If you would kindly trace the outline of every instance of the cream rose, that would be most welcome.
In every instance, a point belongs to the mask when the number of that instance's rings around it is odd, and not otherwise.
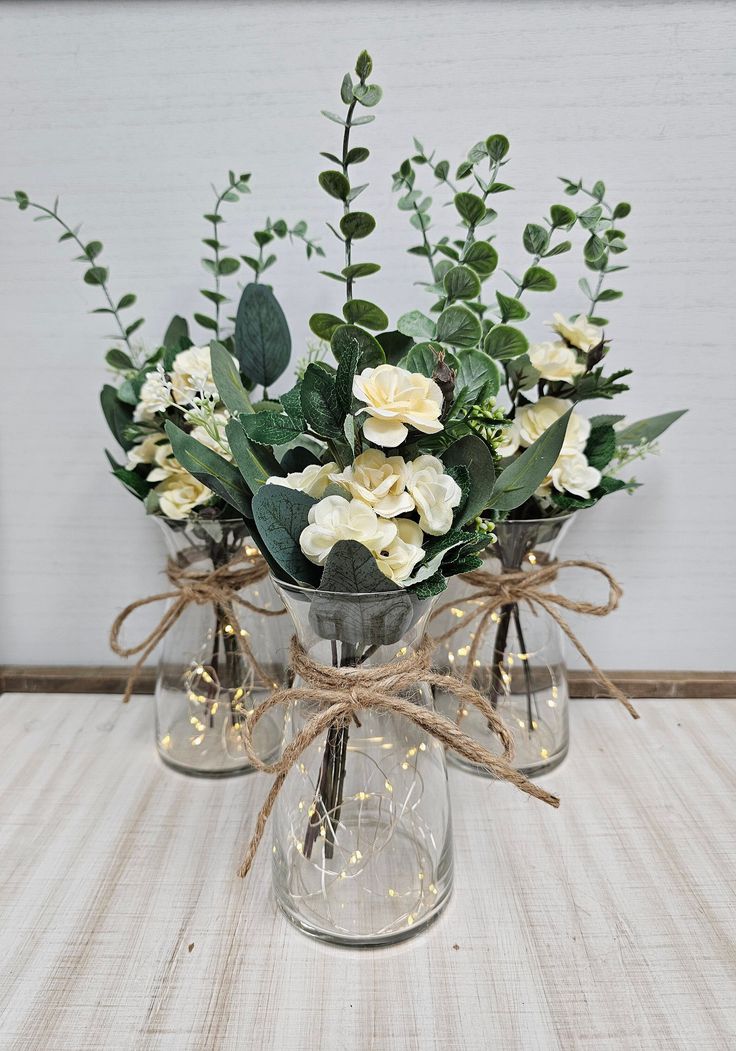
[[[531,445],[558,419],[571,407],[572,403],[565,399],[560,399],[547,396],[541,398],[535,403],[521,407],[517,411],[515,422],[518,427],[519,441],[521,445],[527,447]],[[563,445],[562,452],[582,451],[585,447],[591,429],[589,420],[573,411],[569,420]]]
[[[206,347],[192,347],[177,354],[170,370],[170,377],[172,393],[175,402],[180,405],[189,405],[196,396],[203,396],[211,399],[215,402],[219,401],[219,395],[212,374],[210,348]]]
[[[603,330],[597,326],[589,322],[585,315],[581,315],[574,321],[568,321],[561,313],[554,313],[553,321],[548,323],[555,332],[562,336],[565,341],[579,350],[586,352],[599,344],[603,336]]]
[[[165,412],[172,400],[170,388],[162,369],[160,367],[148,373],[141,387],[138,404],[135,406],[134,417],[135,422],[150,422],[154,419],[156,414]]]
[[[393,518],[414,510],[414,501],[405,489],[406,473],[406,464],[403,458],[399,456],[387,457],[381,450],[371,449],[357,456],[351,466],[346,467],[342,472],[329,474],[331,481],[343,485],[350,493],[354,497],[373,507],[376,513],[386,518]]]
[[[396,518],[392,520],[397,530],[397,535],[388,547],[376,556],[378,568],[395,583],[404,584],[411,576],[416,566],[424,557],[422,529],[413,521],[403,518]]]
[[[316,464],[310,464],[302,472],[292,472],[284,476],[272,476],[267,479],[267,483],[281,486],[302,492],[317,499],[321,499],[334,471],[338,468],[336,462],[332,461],[324,465]]]
[[[354,540],[362,544],[375,556],[387,551],[398,535],[397,526],[391,521],[379,518],[371,507],[358,500],[348,501],[339,495],[325,497],[310,508],[308,517],[309,523],[300,535],[299,542],[304,555],[315,564],[323,565],[334,545],[341,540]]]
[[[359,411],[368,413],[363,430],[368,441],[383,447],[397,447],[407,438],[409,425],[426,434],[435,434],[443,429],[439,420],[443,402],[443,395],[438,385],[431,379],[417,373],[412,373],[397,366],[383,364],[375,368],[364,369],[353,381],[353,395],[367,406]]]
[[[587,458],[583,453],[578,451],[560,454],[550,473],[550,481],[558,491],[565,491],[586,499],[590,496],[590,492],[599,485],[601,478],[601,471],[589,465]]]
[[[419,524],[424,532],[437,536],[446,534],[452,526],[453,511],[459,504],[463,494],[456,481],[449,475],[445,473],[443,463],[437,458],[427,453],[406,464],[406,488],[413,500],[419,515]]]
[[[514,421],[510,425],[504,426],[502,432],[502,438],[496,447],[496,451],[499,456],[504,458],[514,455],[518,450],[520,446],[520,434],[518,422]]]
[[[178,520],[186,519],[196,507],[208,501],[213,494],[210,490],[186,471],[180,469],[178,473],[172,474],[155,489],[159,499],[159,508],[162,514],[169,519]]]
[[[132,447],[128,453],[128,458],[126,466],[131,469],[140,464],[148,465],[153,463],[160,446],[164,444],[170,446],[168,439],[165,433],[161,432],[155,432],[144,437],[142,441]]]
[[[576,352],[563,341],[555,341],[530,345],[528,356],[531,364],[539,373],[541,378],[552,381],[568,381],[585,371],[585,366],[577,362]]]

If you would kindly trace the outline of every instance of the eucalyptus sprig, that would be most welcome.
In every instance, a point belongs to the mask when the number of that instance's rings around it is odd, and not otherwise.
[[[249,173],[236,174],[229,170],[227,187],[220,191],[213,184],[212,188],[215,198],[215,205],[211,213],[205,213],[204,217],[212,227],[212,235],[203,239],[203,243],[211,250],[212,255],[202,259],[202,265],[214,277],[214,289],[201,289],[201,293],[210,303],[214,304],[214,317],[200,313],[195,313],[194,318],[202,327],[214,333],[216,339],[220,339],[220,313],[222,305],[230,300],[221,290],[221,278],[235,273],[240,267],[240,261],[233,256],[221,255],[227,248],[220,240],[220,227],[225,220],[222,214],[222,203],[237,203],[243,195],[250,193],[249,182],[251,177]]]
[[[577,214],[578,222],[588,233],[583,252],[586,267],[598,275],[593,288],[587,278],[579,280],[579,287],[589,302],[585,312],[592,323],[602,327],[608,324],[608,319],[596,315],[597,303],[614,301],[622,297],[624,292],[611,288],[603,289],[604,280],[608,275],[627,269],[625,265],[613,263],[610,257],[619,255],[627,250],[626,236],[617,221],[625,218],[631,213],[631,205],[624,201],[612,205],[606,198],[606,186],[601,180],[596,181],[591,188],[587,188],[581,179],[574,181],[560,176],[567,195],[574,196],[581,192],[595,202]]]
[[[358,82],[354,82],[350,73],[346,73],[341,84],[341,99],[347,108],[345,118],[330,111],[322,111],[325,117],[343,128],[342,147],[340,156],[325,151],[321,155],[339,167],[319,173],[318,181],[328,195],[342,202],[343,211],[338,230],[329,223],[329,228],[344,247],[344,266],[340,272],[323,271],[324,275],[344,284],[345,303],[342,309],[344,321],[335,315],[320,313],[310,317],[310,328],[318,337],[329,340],[335,329],[346,321],[376,331],[384,330],[388,324],[388,317],[377,305],[367,300],[354,298],[353,287],[356,280],[376,273],[381,267],[374,262],[353,262],[353,242],[371,235],[376,225],[374,217],[366,211],[352,211],[351,205],[369,184],[353,185],[348,174],[351,167],[365,161],[371,153],[366,147],[350,147],[350,133],[354,127],[370,123],[375,119],[373,114],[354,116],[358,106],[369,108],[376,106],[382,97],[382,90],[377,84],[367,83],[373,67],[371,58],[364,50],[357,59],[355,70]]]
[[[111,294],[108,282],[109,268],[100,264],[99,258],[104,246],[100,240],[85,241],[80,238],[81,224],[74,227],[69,226],[59,213],[59,196],[51,208],[31,200],[25,191],[18,190],[11,196],[6,196],[1,199],[16,203],[21,211],[32,209],[39,212],[34,221],[56,221],[64,230],[57,240],[61,243],[71,241],[77,245],[82,254],[75,257],[75,261],[83,263],[86,267],[83,277],[84,283],[101,288],[108,305],[94,309],[90,313],[110,315],[114,318],[119,332],[105,337],[125,344],[127,352],[118,347],[111,348],[107,353],[106,360],[111,367],[118,370],[134,369],[138,364],[138,352],[129,339],[144,323],[143,317],[126,324],[121,316],[122,311],[130,309],[136,302],[137,297],[132,293],[125,293],[116,303]]]
[[[291,242],[298,241],[305,245],[307,259],[311,259],[312,255],[323,257],[325,252],[315,239],[309,237],[307,233],[308,227],[306,221],[300,220],[291,228],[285,219],[279,219],[273,222],[269,217],[263,228],[254,232],[254,241],[258,249],[257,257],[242,255],[241,259],[254,271],[256,284],[261,275],[276,262],[277,256],[272,252],[264,258],[264,249],[277,238],[282,240],[288,237]]]

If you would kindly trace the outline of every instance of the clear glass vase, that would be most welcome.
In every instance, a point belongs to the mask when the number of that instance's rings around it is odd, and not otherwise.
[[[513,766],[531,778],[552,769],[563,760],[569,748],[569,696],[562,630],[544,609],[521,602],[502,606],[491,615],[477,640],[485,599],[462,577],[452,578],[430,630],[437,638],[451,632],[435,651],[435,667],[467,679],[486,697],[513,734],[515,746]],[[485,552],[483,571],[493,573],[527,571],[555,560],[557,549],[574,515],[549,519],[509,520],[496,523],[497,542]],[[444,694],[435,697],[438,710],[459,722],[464,730],[496,754],[500,753],[498,740],[477,710],[467,711],[452,695]],[[449,761],[475,773],[484,771],[454,754]]]
[[[327,941],[356,946],[388,944],[412,936],[436,918],[450,895],[452,884],[451,821],[445,755],[442,745],[403,714],[361,708],[350,725],[335,724],[307,747],[288,776],[274,806],[272,874],[276,900],[290,921],[307,934]],[[403,593],[328,594],[286,585],[276,585],[294,621],[298,639],[312,661],[333,667],[383,668],[399,655],[411,653],[422,639],[432,603]],[[293,702],[285,718],[285,746],[320,708],[310,701]],[[431,689],[422,682],[401,695],[417,705],[433,708]]]
[[[156,741],[159,754],[165,763],[187,774],[214,777],[230,776],[252,771],[244,743],[245,719],[267,692],[286,683],[291,625],[268,575],[237,594],[257,609],[253,610],[239,602],[232,603],[240,635],[235,630],[227,610],[215,602],[190,603],[166,633],[162,645],[155,690]],[[171,562],[187,572],[207,573],[232,561],[243,548],[246,555],[258,556],[243,520],[194,519],[182,521],[158,520],[162,528]],[[260,755],[272,757],[280,746],[282,726],[275,716],[269,716],[259,726],[253,742]]]

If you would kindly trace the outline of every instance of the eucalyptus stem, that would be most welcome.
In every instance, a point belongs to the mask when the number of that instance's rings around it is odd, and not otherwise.
[[[341,165],[344,174],[347,179],[348,167],[348,158],[350,131],[352,126],[351,120],[358,101],[354,98],[350,104],[347,112],[343,136]],[[349,268],[351,264],[352,246],[352,240],[351,236],[346,236],[344,241],[345,251],[345,266]],[[350,301],[353,297],[353,278],[348,276],[346,280],[346,300]],[[347,196],[343,204],[343,216],[350,214],[350,200]],[[361,78],[360,83],[364,85],[365,79]]]

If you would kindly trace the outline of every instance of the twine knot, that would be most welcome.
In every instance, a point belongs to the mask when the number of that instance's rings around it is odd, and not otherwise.
[[[459,630],[466,627],[475,620],[479,621],[471,640],[463,678],[467,681],[471,680],[480,645],[497,609],[524,602],[534,613],[537,607],[545,610],[558,625],[587,664],[596,679],[611,697],[621,703],[634,719],[640,717],[627,697],[594,661],[570,626],[560,613],[559,608],[590,616],[606,616],[617,608],[623,593],[621,587],[610,572],[600,564],[582,560],[565,560],[536,566],[528,570],[513,570],[495,574],[486,570],[477,570],[461,575],[461,579],[474,589],[468,594],[443,603],[432,614],[433,619],[448,608],[469,605],[477,606],[470,614],[434,640],[436,645],[447,640]],[[569,568],[579,568],[602,576],[608,583],[608,597],[605,603],[599,604],[571,599],[562,594],[548,590],[548,586],[556,581],[560,570]]]
[[[251,763],[260,770],[277,776],[259,813],[239,875],[244,878],[252,866],[269,817],[288,773],[311,743],[336,723],[358,720],[358,711],[369,710],[402,715],[448,748],[526,793],[555,807],[559,807],[559,799],[532,782],[512,767],[513,745],[511,734],[487,700],[469,683],[450,675],[442,675],[430,670],[434,641],[426,637],[415,652],[398,657],[384,665],[373,667],[331,667],[313,661],[295,637],[291,643],[291,667],[304,684],[276,690],[247,717],[244,739]],[[453,693],[466,704],[478,708],[501,743],[504,754],[498,757],[461,730],[455,722],[403,696],[421,683]],[[305,700],[317,706],[317,710],[274,762],[265,762],[256,754],[252,741],[256,725],[273,707]]]
[[[270,681],[254,656],[245,635],[240,627],[235,610],[236,605],[266,616],[282,615],[285,609],[269,610],[254,604],[240,595],[240,591],[261,581],[268,575],[268,566],[260,553],[249,554],[241,550],[233,559],[211,570],[201,571],[188,568],[171,559],[167,562],[166,575],[173,589],[136,600],[125,607],[114,620],[110,632],[109,645],[120,658],[141,654],[128,677],[123,698],[124,704],[129,701],[139,674],[147,659],[190,604],[203,605],[211,604],[222,611],[227,617],[242,654],[251,664],[256,675],[264,685],[270,685]],[[158,602],[171,602],[158,623],[146,637],[132,646],[125,647],[119,641],[122,628],[128,617],[138,609]]]

